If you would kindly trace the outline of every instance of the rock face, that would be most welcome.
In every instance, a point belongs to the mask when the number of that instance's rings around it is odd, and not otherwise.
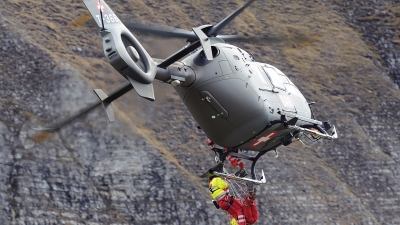
[[[208,182],[197,177],[213,165],[213,155],[204,144],[206,139],[177,96],[168,85],[156,84],[156,101],[151,103],[141,99],[132,91],[114,103],[117,121],[108,124],[104,111],[99,107],[78,118],[54,133],[41,132],[34,129],[55,119],[66,116],[94,101],[93,88],[102,88],[107,92],[123,80],[104,60],[97,28],[90,22],[77,26],[70,23],[87,12],[81,1],[36,1],[8,0],[0,10],[1,31],[0,88],[1,99],[0,104],[0,224],[227,224],[225,213],[213,207],[207,190]],[[337,127],[340,138],[332,142],[324,141],[307,143],[308,149],[297,143],[281,148],[279,159],[267,154],[256,166],[266,172],[267,184],[258,187],[259,224],[400,224],[400,196],[400,123],[398,119],[400,115],[399,66],[399,4],[394,1],[359,2],[334,0],[301,2],[285,1],[257,1],[224,30],[227,34],[234,33],[245,35],[269,35],[278,37],[279,42],[236,43],[241,47],[253,53],[257,60],[275,65],[288,75],[309,101],[317,101],[315,112],[319,120],[330,119]],[[239,6],[237,1],[210,2],[124,0],[108,3],[121,17],[140,22],[148,21],[189,29],[193,26],[218,22]],[[166,57],[185,44],[175,40],[165,41],[143,35],[137,36],[153,57]]]
[[[371,50],[378,56],[377,60],[377,64],[399,87],[400,83],[400,32],[399,28],[400,24],[400,9],[398,1],[383,1],[374,2],[368,1],[355,2],[347,1],[333,1],[332,7],[340,13],[347,22],[353,23],[352,27],[359,29],[363,37],[363,40],[372,45]],[[371,54],[363,56],[367,58],[372,58]]]

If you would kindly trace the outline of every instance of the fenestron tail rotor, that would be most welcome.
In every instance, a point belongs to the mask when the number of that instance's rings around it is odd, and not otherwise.
[[[144,98],[153,101],[155,100],[154,92],[152,83],[157,71],[156,65],[150,56],[138,41],[119,19],[106,3],[102,0],[83,0],[87,8],[98,25],[101,29],[100,33],[103,40],[103,47],[104,53],[109,63],[123,76],[131,83],[137,93]]]

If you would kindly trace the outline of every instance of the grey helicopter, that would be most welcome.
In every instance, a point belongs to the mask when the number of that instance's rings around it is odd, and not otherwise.
[[[152,58],[131,32],[103,0],[82,0],[100,29],[105,57],[120,75],[126,78],[126,82],[108,94],[100,89],[93,90],[100,101],[79,112],[75,116],[41,130],[53,131],[101,103],[104,107],[109,121],[113,122],[115,118],[111,103],[131,90],[135,90],[139,96],[151,101],[155,100],[153,84],[154,80],[172,85],[193,118],[212,143],[225,148],[215,147],[211,149],[216,153],[218,164],[207,171],[201,177],[207,177],[215,175],[243,182],[249,181],[259,185],[266,182],[263,170],[260,179],[256,177],[255,167],[257,160],[266,153],[272,151],[276,152],[278,147],[288,145],[304,136],[314,140],[325,139],[332,140],[338,137],[335,127],[328,121],[323,122],[315,119],[311,106],[313,102],[309,103],[298,89],[283,72],[270,64],[257,62],[251,54],[240,48],[225,42],[238,38],[234,35],[219,35],[220,31],[255,0],[250,0],[216,25],[206,25],[195,27],[191,31],[180,29],[168,30],[142,26],[133,26],[136,30],[159,34],[163,36],[183,37],[187,39],[187,45],[167,58],[163,59]],[[241,177],[225,172],[221,169],[228,155],[251,161],[251,178]],[[255,157],[237,152],[238,149],[256,153]]]

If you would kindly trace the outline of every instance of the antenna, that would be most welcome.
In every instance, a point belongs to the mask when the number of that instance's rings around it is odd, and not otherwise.
[[[101,31],[104,31],[105,30],[103,18],[102,11],[102,5],[100,0],[99,1],[99,7],[101,19],[102,27]]]

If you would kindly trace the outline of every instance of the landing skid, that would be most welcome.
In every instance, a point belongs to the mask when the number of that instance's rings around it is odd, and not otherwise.
[[[262,171],[260,180],[247,178],[243,177],[239,177],[234,175],[235,174],[228,174],[230,173],[223,172],[223,163],[219,163],[218,165],[210,169],[207,172],[200,176],[202,178],[206,178],[214,176],[224,177],[229,179],[241,182],[251,182],[255,184],[262,184],[266,183],[266,180],[263,169]]]
[[[259,158],[266,153],[270,151],[275,151],[276,153],[276,149],[260,152],[255,156],[254,157],[246,155],[233,152],[236,149],[232,148],[231,148],[226,151],[223,150],[219,148],[213,148],[212,150],[217,153],[218,157],[216,157],[217,162],[220,162],[216,166],[210,169],[204,174],[200,176],[200,177],[204,178],[214,176],[218,176],[227,178],[238,181],[245,182],[251,182],[257,184],[261,184],[266,183],[265,175],[263,169],[260,179],[257,179],[256,173],[255,170],[256,163]],[[233,174],[231,174],[226,172],[225,173],[223,168],[225,159],[228,154],[237,158],[248,160],[252,162],[251,167],[251,178],[240,177]]]

